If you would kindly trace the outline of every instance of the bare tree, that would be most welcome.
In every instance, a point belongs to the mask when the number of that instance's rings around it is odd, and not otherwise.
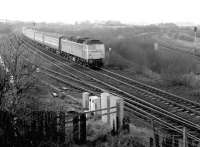
[[[16,46],[7,38],[1,46],[0,50],[0,54],[3,60],[4,64],[4,65],[0,64],[0,87],[1,105],[1,109],[3,109],[11,112],[15,114],[26,108],[26,106],[25,102],[27,99],[31,99],[31,95],[29,94],[29,90],[34,87],[37,79],[34,75],[36,71],[37,66],[34,65],[28,62],[24,58],[24,57],[26,53],[22,44],[19,44],[19,46]]]

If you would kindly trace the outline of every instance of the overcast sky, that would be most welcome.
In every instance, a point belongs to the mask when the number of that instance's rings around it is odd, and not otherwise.
[[[81,21],[88,20],[92,21],[113,20],[118,20],[124,23],[149,23],[172,22],[191,22],[196,24],[200,24],[200,0],[0,0],[0,19],[19,20],[25,21],[50,22],[56,22],[73,23],[76,21]]]

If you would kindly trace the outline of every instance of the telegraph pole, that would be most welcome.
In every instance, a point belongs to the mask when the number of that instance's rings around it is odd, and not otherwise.
[[[195,34],[194,38],[194,42],[196,42],[197,38],[197,27],[195,25],[194,30]]]
[[[194,55],[196,52],[196,47],[195,44],[196,46],[197,34],[197,27],[195,25],[194,30]]]

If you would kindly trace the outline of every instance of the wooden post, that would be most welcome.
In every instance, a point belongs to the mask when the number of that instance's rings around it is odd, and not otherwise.
[[[60,112],[60,135],[61,133],[60,139],[62,143],[65,141],[65,113],[64,112]]]
[[[124,107],[123,100],[121,99],[117,101],[117,120],[116,118],[117,122],[117,131],[119,131],[122,126],[123,122],[124,114]]]
[[[116,135],[116,129],[115,125],[116,127],[115,120],[113,120],[113,126],[112,124],[113,128],[112,126],[112,132],[111,130],[112,135]]]
[[[87,138],[86,133],[86,114],[84,113],[83,112],[80,116],[80,143],[85,143],[86,141],[86,136]]]
[[[183,147],[187,147],[187,131],[185,126],[183,129]]]
[[[110,125],[112,125],[110,121],[110,96],[108,96],[107,99],[107,123]]]
[[[156,133],[155,136],[155,145],[156,147],[160,147],[159,137],[160,137],[158,133]]]
[[[76,142],[74,143],[79,143],[79,116],[77,115],[73,117],[73,140]]]
[[[155,132],[154,121],[152,119],[151,121],[153,132],[153,147],[156,147],[156,136]]]
[[[51,135],[50,135],[53,140],[56,141],[57,138],[56,138],[57,134],[56,133],[57,133],[57,120],[56,117],[57,117],[57,115],[56,112],[53,112],[51,114],[52,115],[52,125],[51,124],[52,132]],[[56,135],[55,135],[56,134]]]
[[[41,126],[42,130],[43,137],[46,137],[45,126],[45,111],[42,111],[41,114],[41,122],[42,128]]]
[[[172,147],[175,147],[175,137],[176,136],[172,135]]]
[[[174,147],[179,147],[179,141],[180,141],[176,136],[174,139]]]
[[[150,141],[149,144],[150,142],[150,147],[153,147],[154,142],[153,144],[153,139],[154,138],[150,137]]]
[[[60,136],[57,134],[59,134],[60,126],[60,116],[59,112],[56,112],[56,135],[57,133],[56,137],[56,141],[58,144],[60,140]]]

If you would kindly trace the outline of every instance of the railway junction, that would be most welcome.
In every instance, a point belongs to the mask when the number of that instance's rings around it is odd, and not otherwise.
[[[179,96],[167,92],[140,82],[121,74],[102,67],[91,68],[90,66],[86,66],[81,63],[73,63],[75,59],[60,55],[51,48],[46,47],[22,34],[14,34],[9,39],[2,43],[3,47],[9,46],[14,49],[17,48],[21,48],[28,51],[28,53],[40,59],[42,63],[38,64],[24,56],[24,60],[32,65],[36,66],[36,76],[40,77],[44,84],[48,85],[52,90],[52,96],[57,97],[62,94],[68,97],[72,102],[82,108],[76,111],[86,114],[78,116],[72,121],[74,125],[78,125],[73,121],[87,119],[87,117],[98,117],[98,114],[102,114],[101,119],[105,122],[109,124],[111,128],[118,131],[123,125],[123,119],[128,116],[134,116],[146,121],[152,128],[153,132],[153,136],[149,138],[149,142],[150,146],[158,146],[164,142],[171,142],[171,144],[178,147],[190,145],[196,147],[200,144],[200,120],[200,104]],[[73,93],[69,93],[67,89],[75,89],[79,95],[73,96]],[[164,136],[158,133],[163,131],[170,136]],[[120,99],[120,103],[113,101],[114,97]],[[51,82],[43,77],[47,77],[55,82]],[[61,114],[57,114],[60,118],[58,121],[62,121]],[[80,124],[79,129],[87,123]],[[86,140],[79,137],[79,141],[83,141]],[[84,108],[88,110],[83,113]],[[77,134],[75,134],[75,138],[77,138]],[[79,133],[84,132],[84,129]],[[113,112],[112,109],[116,109]]]

